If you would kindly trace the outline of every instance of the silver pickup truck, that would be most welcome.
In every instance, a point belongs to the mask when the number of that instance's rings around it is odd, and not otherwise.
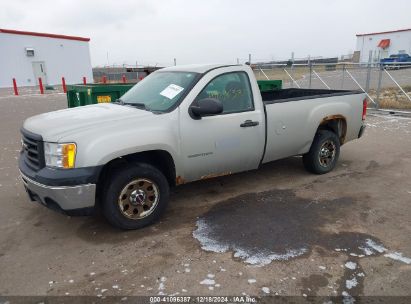
[[[237,65],[192,65],[166,68],[157,71],[138,83],[115,103],[93,105],[41,114],[27,119],[22,128],[22,149],[19,162],[19,167],[24,185],[31,200],[37,201],[50,208],[72,215],[88,215],[99,205],[110,224],[125,229],[134,229],[142,227],[156,220],[165,209],[169,199],[169,187],[203,179],[211,178],[259,168],[264,163],[296,155],[302,155],[303,164],[308,171],[322,175],[333,169],[338,159],[341,145],[363,135],[366,110],[365,94],[354,91],[303,89],[285,89],[276,91],[260,92],[254,75],[249,66]]]

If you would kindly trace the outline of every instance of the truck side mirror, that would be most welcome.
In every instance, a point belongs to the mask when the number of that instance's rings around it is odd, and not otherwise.
[[[190,107],[191,116],[196,119],[199,119],[204,116],[211,115],[219,114],[223,112],[223,106],[221,101],[217,99],[213,98],[205,98],[194,102]]]

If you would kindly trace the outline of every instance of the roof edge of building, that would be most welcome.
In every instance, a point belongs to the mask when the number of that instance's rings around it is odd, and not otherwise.
[[[70,40],[74,40],[88,42],[90,41],[90,38],[74,36],[63,35],[57,34],[44,33],[36,32],[25,31],[6,29],[1,29],[0,27],[0,33],[2,33],[20,35],[35,36],[40,37],[53,38]]]
[[[366,36],[382,34],[387,34],[400,32],[411,31],[411,29],[401,29],[399,30],[388,31],[380,32],[369,33],[361,34],[356,34],[357,37]]]

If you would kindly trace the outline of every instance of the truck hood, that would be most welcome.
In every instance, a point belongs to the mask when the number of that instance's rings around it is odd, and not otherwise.
[[[93,129],[105,126],[114,122],[131,119],[136,120],[152,116],[158,116],[151,112],[139,109],[134,107],[107,103],[108,104],[100,104],[85,106],[45,113],[28,118],[23,124],[23,128],[29,131],[42,136],[44,141],[57,142],[62,138],[70,134],[84,131],[93,128]]]

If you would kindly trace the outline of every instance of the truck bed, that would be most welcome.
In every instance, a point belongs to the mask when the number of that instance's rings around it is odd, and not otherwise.
[[[340,96],[352,94],[359,94],[363,93],[359,91],[343,90],[339,90],[317,89],[307,89],[291,88],[289,89],[274,90],[263,92],[261,92],[262,98],[264,104],[271,104],[276,103],[287,102],[296,100],[309,99],[324,97]]]

